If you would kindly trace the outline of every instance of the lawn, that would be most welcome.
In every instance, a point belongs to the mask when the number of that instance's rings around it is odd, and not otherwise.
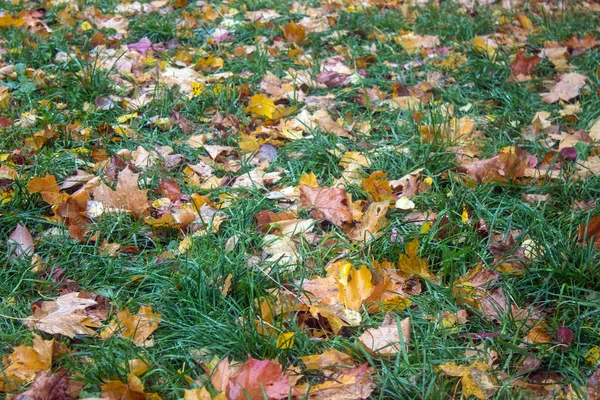
[[[0,23],[0,394],[19,400],[116,399],[461,399],[600,399],[600,34],[600,7],[592,1],[446,1],[429,2],[322,0],[299,2],[267,0],[118,2],[111,0],[80,2],[69,0],[25,1],[2,1]]]

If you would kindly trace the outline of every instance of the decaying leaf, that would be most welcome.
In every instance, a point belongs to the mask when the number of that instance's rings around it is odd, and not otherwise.
[[[580,95],[580,90],[584,87],[588,78],[584,75],[577,73],[568,73],[561,76],[560,80],[557,83],[549,92],[541,94],[542,98],[542,102],[552,104],[560,100],[564,101],[568,101]]]
[[[343,223],[353,221],[352,213],[348,205],[348,200],[345,189],[341,188],[332,188],[314,187],[306,185],[300,185],[300,199],[302,207],[310,209],[313,218],[320,219],[324,219],[338,226],[342,226]]]
[[[79,392],[85,384],[84,382],[69,381],[68,376],[68,371],[64,370],[60,370],[51,374],[45,371],[41,371],[37,373],[30,389],[14,397],[15,400],[72,400],[76,399]]]
[[[11,254],[15,257],[31,257],[34,253],[34,243],[33,238],[29,231],[23,226],[18,223],[13,232],[9,235],[8,244],[9,250]]]
[[[487,372],[489,365],[476,359],[472,364],[465,366],[454,363],[446,363],[438,366],[436,370],[447,376],[455,377],[459,377],[462,388],[462,392],[465,397],[473,396],[481,400],[484,400],[494,395],[497,390],[493,377]]]
[[[118,174],[118,181],[115,190],[110,189],[106,184],[102,183],[96,188],[93,191],[94,200],[102,203],[105,207],[116,210],[122,210],[130,212],[139,217],[142,216],[149,207],[147,196],[147,190],[139,190],[138,183],[139,174],[135,173],[128,168],[126,168]]]
[[[15,347],[12,353],[7,357],[3,357],[3,370],[0,376],[0,392],[5,392],[17,389],[17,385],[25,384],[33,380],[37,373],[44,371],[49,371],[52,365],[52,361],[54,352],[54,340],[43,340],[40,336],[34,335],[32,346],[28,346],[24,345]]]
[[[410,331],[411,323],[408,317],[399,322],[400,330],[393,314],[388,313],[385,319],[380,327],[368,329],[358,338],[361,343],[370,353],[382,356],[389,356],[397,354],[403,348],[402,343],[405,349],[410,339]]]
[[[61,334],[73,338],[77,335],[95,335],[95,329],[101,325],[101,319],[86,309],[98,304],[95,300],[88,298],[81,297],[79,292],[75,292],[66,294],[52,301],[45,301],[36,303],[32,306],[34,314],[23,321],[31,329],[37,329],[52,334]]]

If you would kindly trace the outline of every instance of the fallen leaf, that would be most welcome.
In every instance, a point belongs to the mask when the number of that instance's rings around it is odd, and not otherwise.
[[[397,354],[402,348],[401,344],[404,343],[405,348],[410,339],[410,318],[407,317],[400,322],[400,330],[398,329],[398,325],[394,317],[389,323],[384,322],[380,327],[368,329],[359,337],[359,341],[367,350],[370,353],[382,356],[389,356]],[[400,331],[402,335],[402,339],[400,339]]]
[[[549,92],[541,94],[542,98],[542,102],[550,104],[555,103],[560,100],[564,101],[568,101],[580,95],[580,90],[585,86],[587,77],[578,73],[566,73],[568,74],[563,74],[558,82]]]
[[[301,207],[306,208],[311,210],[311,215],[316,219],[324,219],[338,226],[342,226],[343,223],[353,221],[352,213],[348,205],[348,201],[345,189],[341,188],[332,188],[314,187],[306,185],[299,185],[300,195]]]
[[[578,234],[578,238],[581,243],[585,239],[592,242],[595,246],[600,246],[600,215],[592,217],[586,225],[582,224],[579,227]]]
[[[268,98],[263,94],[256,94],[250,98],[250,101],[246,110],[247,111],[256,116],[260,116],[268,118],[273,119],[277,110],[273,100]]]
[[[51,374],[45,371],[41,371],[37,373],[30,389],[20,394],[13,398],[15,400],[73,400],[77,398],[79,392],[84,385],[84,382],[77,382],[69,381],[68,376],[68,371],[64,370],[60,370]]]
[[[530,79],[533,70],[541,60],[539,56],[535,55],[527,57],[524,50],[520,50],[513,61],[510,65],[512,76],[514,80],[519,81]]]
[[[312,400],[359,400],[369,398],[374,389],[373,379],[371,375],[371,369],[365,364],[359,367],[342,371],[332,375],[325,382],[311,386],[308,392],[308,398]]]
[[[484,400],[494,395],[497,389],[492,376],[487,372],[489,365],[477,360],[467,366],[458,365],[455,363],[447,363],[437,366],[436,370],[448,376],[459,377],[461,378],[462,393],[464,397],[474,396],[479,399]]]
[[[350,239],[367,242],[373,238],[381,235],[381,230],[387,225],[388,221],[385,216],[389,207],[389,201],[383,201],[381,202],[377,202],[371,203],[363,215],[361,220],[353,230],[347,235]]]
[[[24,345],[15,347],[11,354],[3,359],[3,370],[0,376],[0,392],[6,392],[12,389],[16,389],[16,384],[21,385],[25,384],[33,380],[37,373],[50,370],[52,363],[54,344],[54,340],[43,340],[41,337],[34,334],[32,346],[26,346]]]
[[[34,243],[33,238],[29,231],[23,226],[18,223],[15,229],[9,236],[8,243],[9,251],[11,255],[18,258],[25,257],[29,257],[33,256],[34,252]]]
[[[367,266],[364,265],[359,269],[350,268],[350,270],[347,277],[341,277],[340,282],[342,287],[339,291],[340,299],[340,303],[345,304],[347,308],[357,311],[360,309],[364,301],[370,297],[374,290],[374,286],[372,282],[372,274],[370,270]]]
[[[328,369],[332,367],[341,367],[354,366],[351,356],[334,349],[327,349],[322,353],[323,354],[299,357],[304,362],[306,370],[319,370]]]
[[[306,35],[304,27],[300,25],[293,21],[291,21],[282,28],[283,34],[285,38],[288,42],[296,43],[300,43],[305,40]]]
[[[160,397],[153,393],[146,393],[144,390],[144,386],[140,378],[132,374],[129,374],[127,383],[116,380],[111,380],[105,381],[101,388],[101,397],[110,400],[144,400],[149,398],[153,400],[160,400]]]
[[[118,181],[115,190],[110,189],[106,184],[102,183],[97,187],[93,191],[94,200],[101,202],[107,207],[117,210],[124,210],[133,213],[140,218],[149,207],[147,196],[148,190],[139,190],[138,183],[139,174],[134,173],[128,168],[126,168],[118,174]]]
[[[151,306],[140,306],[138,313],[132,316],[128,309],[123,310],[118,312],[117,319],[121,325],[125,328],[121,335],[131,339],[137,344],[141,346],[151,346],[152,342],[148,340],[149,336],[157,329],[162,315],[153,312]]]
[[[32,306],[34,314],[23,321],[31,329],[37,329],[52,334],[61,334],[73,338],[77,335],[95,335],[94,328],[98,328],[101,324],[100,318],[85,310],[98,304],[95,300],[81,297],[79,292],[74,292],[63,295],[52,301],[45,301],[36,303]]]
[[[61,202],[65,200],[66,195],[64,195],[59,192],[60,188],[56,181],[55,176],[47,174],[43,178],[33,177],[27,184],[27,186],[29,193],[39,193],[44,201],[49,204],[56,204]]]

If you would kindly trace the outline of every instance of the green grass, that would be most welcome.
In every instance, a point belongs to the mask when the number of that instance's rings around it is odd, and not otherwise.
[[[456,378],[444,376],[435,367],[445,363],[469,364],[465,350],[498,353],[489,373],[507,378],[495,381],[495,399],[529,398],[530,392],[516,390],[513,380],[534,381],[548,373],[568,393],[585,393],[586,377],[599,366],[585,359],[586,352],[600,344],[600,253],[597,247],[577,241],[577,228],[598,214],[600,175],[573,180],[574,161],[560,161],[561,175],[556,179],[520,179],[503,183],[474,184],[461,173],[453,144],[437,137],[431,144],[421,139],[420,129],[428,125],[450,125],[440,106],[453,106],[456,116],[475,120],[482,137],[480,159],[492,157],[506,147],[517,145],[539,160],[556,149],[521,138],[537,111],[549,111],[563,132],[588,131],[600,115],[597,47],[568,59],[574,70],[587,76],[587,88],[578,98],[582,111],[574,118],[560,118],[561,104],[542,104],[540,94],[559,74],[547,59],[540,60],[530,82],[509,82],[510,64],[517,49],[502,45],[492,58],[472,48],[474,36],[492,35],[503,29],[501,14],[518,27],[515,16],[524,12],[536,27],[527,35],[527,54],[535,54],[549,41],[561,41],[599,30],[600,15],[567,3],[567,9],[542,12],[533,5],[511,10],[478,7],[470,10],[449,1],[410,9],[410,16],[392,8],[333,9],[330,31],[310,33],[299,47],[314,60],[311,67],[298,66],[286,49],[274,49],[274,39],[284,37],[279,28],[304,16],[291,13],[292,2],[241,0],[213,7],[234,7],[240,12],[230,16],[232,42],[211,43],[209,37],[224,18],[207,21],[193,1],[181,9],[128,15],[128,35],[112,45],[133,43],[146,36],[154,43],[177,39],[179,44],[152,54],[174,68],[177,52],[189,51],[193,64],[208,53],[225,61],[222,70],[199,72],[203,75],[231,71],[234,76],[208,83],[205,92],[191,99],[175,87],[155,86],[153,101],[142,107],[137,118],[127,123],[137,134],[126,138],[113,131],[119,117],[129,113],[121,99],[136,97],[153,82],[136,83],[137,76],[120,74],[97,67],[92,38],[98,32],[110,38],[114,30],[81,30],[81,19],[76,26],[62,26],[59,16],[67,5],[48,6],[45,22],[55,32],[45,37],[17,27],[0,28],[0,67],[13,66],[15,72],[0,81],[12,98],[0,108],[0,116],[17,121],[24,112],[35,112],[39,120],[31,127],[12,125],[0,130],[0,163],[17,171],[15,179],[0,178],[0,188],[13,190],[12,198],[0,206],[0,355],[9,356],[17,346],[31,344],[34,333],[66,345],[73,353],[55,357],[51,370],[66,368],[74,379],[85,382],[81,397],[99,397],[103,381],[128,379],[127,361],[142,357],[151,368],[141,377],[147,393],[155,392],[165,399],[182,399],[185,391],[208,380],[204,367],[219,360],[276,359],[285,367],[304,365],[298,358],[334,348],[373,368],[374,399],[459,398],[462,392]],[[353,67],[357,59],[373,55],[364,78],[344,87],[306,90],[310,96],[334,95],[335,103],[327,108],[334,119],[371,123],[372,131],[352,139],[337,137],[318,127],[307,132],[313,139],[292,141],[276,138],[277,156],[266,172],[284,171],[280,180],[267,190],[223,186],[209,190],[193,187],[184,180],[184,167],[206,159],[208,152],[187,145],[188,136],[178,126],[156,127],[153,118],[168,118],[174,109],[196,124],[210,145],[238,147],[239,134],[250,134],[258,128],[276,129],[279,121],[265,122],[246,111],[250,96],[259,93],[262,76],[269,71],[282,78],[288,69],[309,70],[315,78],[324,59],[348,53],[347,65]],[[427,261],[438,282],[421,279],[422,293],[411,296],[411,307],[393,313],[396,321],[409,317],[413,325],[409,350],[387,358],[370,354],[357,341],[364,330],[380,326],[385,314],[361,310],[362,324],[318,337],[300,321],[298,310],[273,320],[273,335],[263,335],[257,330],[258,302],[284,288],[300,296],[303,282],[324,274],[329,263],[340,256],[358,267],[388,260],[395,263],[413,238],[420,239],[419,256]],[[367,245],[349,240],[344,230],[329,223],[315,224],[312,233],[296,240],[300,255],[296,268],[269,262],[255,217],[260,211],[296,210],[301,218],[310,218],[310,210],[298,208],[299,201],[279,201],[268,194],[269,190],[296,187],[303,174],[314,173],[321,186],[330,186],[342,175],[341,156],[346,150],[370,155],[371,164],[362,170],[364,177],[383,170],[391,181],[422,167],[421,177],[431,177],[432,189],[411,197],[418,212],[435,212],[439,216],[427,233],[406,219],[410,212],[390,207],[382,235]],[[185,161],[173,167],[139,168],[141,189],[148,189],[149,200],[159,199],[159,182],[177,181],[184,195],[203,194],[215,203],[228,199],[221,211],[226,218],[217,231],[193,237],[188,251],[179,251],[180,242],[190,231],[155,227],[128,213],[109,213],[89,222],[86,240],[76,241],[53,216],[53,208],[26,187],[31,178],[52,174],[59,184],[80,168],[105,180],[111,158],[140,146],[149,151],[167,145]],[[153,337],[154,347],[142,347],[117,336],[105,340],[82,335],[72,339],[28,329],[20,320],[30,315],[33,302],[55,299],[63,285],[52,277],[59,269],[83,291],[104,296],[111,304],[110,315],[127,308],[133,313],[146,304],[163,318]],[[516,245],[504,255],[509,260],[518,256],[519,243],[529,238],[539,246],[538,253],[519,274],[501,273],[490,288],[502,290],[510,304],[536,312],[550,336],[561,326],[573,331],[573,343],[566,348],[555,342],[534,344],[525,342],[529,325],[506,313],[497,318],[457,301],[456,282],[479,263],[486,269],[498,268],[490,249],[497,240],[492,235],[509,235],[520,230]],[[395,86],[417,86],[433,73],[442,73],[446,83],[431,91],[433,100],[412,110],[359,105],[359,90],[376,86],[390,94]],[[439,37],[440,46],[464,55],[464,63],[450,68],[440,64],[447,56],[408,53],[391,38],[407,31]],[[28,228],[35,239],[35,252],[42,260],[41,272],[34,272],[29,257],[13,257],[7,239],[18,223]],[[228,154],[214,162],[215,176],[232,178],[257,168],[250,162]],[[248,24],[244,12],[275,8],[281,16],[265,23]],[[443,312],[468,311],[468,323],[449,328],[441,324]],[[294,331],[296,344],[290,349],[278,349],[276,339],[279,332]],[[31,147],[25,140],[40,132],[56,132],[40,148]],[[360,181],[346,187],[354,201],[370,199]],[[580,160],[599,154],[598,142],[578,145]],[[41,2],[13,4],[2,5],[12,14],[44,6]],[[110,256],[102,252],[102,242],[138,249]],[[234,56],[235,47],[257,45],[262,39],[267,45],[246,56]],[[542,362],[534,372],[519,369],[526,356],[534,356]],[[100,0],[93,5],[108,16],[115,13],[116,2]],[[522,201],[522,194],[548,194],[550,199],[533,205]],[[113,109],[95,110],[97,97],[115,97]],[[217,113],[235,120],[234,127],[209,121]],[[177,25],[185,17],[197,20],[197,26],[188,32]],[[315,385],[323,380],[317,371],[302,378]],[[303,109],[303,102],[280,100],[278,105]],[[69,54],[67,62],[54,62],[58,50]],[[155,68],[149,64],[138,67],[150,76]],[[109,157],[105,161],[95,158],[100,149]],[[33,71],[42,71],[46,78],[36,81]],[[463,222],[463,208],[468,211],[469,222]],[[72,134],[80,127],[90,134]],[[477,226],[483,220],[488,232]]]

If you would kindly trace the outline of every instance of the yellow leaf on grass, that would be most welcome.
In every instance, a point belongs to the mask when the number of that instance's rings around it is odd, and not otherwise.
[[[22,18],[13,18],[10,14],[6,14],[0,17],[0,28],[17,27],[19,27],[26,21]]]
[[[263,94],[256,94],[250,98],[249,106],[245,110],[256,116],[260,116],[272,119],[276,112],[276,107],[273,100],[269,98]]]
[[[431,274],[426,260],[418,257],[417,253],[419,244],[418,239],[415,239],[406,245],[406,254],[402,254],[399,258],[398,269],[401,271],[410,275],[416,275],[420,277],[428,279],[435,282],[436,278]]]
[[[313,187],[319,187],[315,174],[311,171],[309,174],[303,173],[300,179],[299,184],[300,185],[304,184],[305,185]]]
[[[600,346],[594,346],[586,353],[585,358],[588,363],[592,364],[596,364],[600,362]]]
[[[526,30],[530,30],[533,28],[533,24],[531,20],[525,15],[520,13],[516,15],[516,18],[519,23],[522,27],[522,28]]]
[[[52,363],[54,340],[43,340],[40,336],[34,335],[32,346],[26,346],[24,345],[15,347],[12,354],[4,358],[2,374],[0,374],[0,392],[6,392],[10,387],[14,388],[14,383],[23,384],[33,380],[36,374],[41,371],[50,370]]]
[[[344,290],[340,290],[340,296],[343,297],[340,302],[345,303],[346,307],[355,310],[359,310],[362,305],[363,301],[370,297],[374,290],[374,286],[371,281],[372,277],[372,274],[370,270],[367,266],[363,265],[359,270],[351,269],[349,276],[350,278]]]
[[[282,332],[278,335],[277,340],[277,348],[280,349],[289,349],[293,347],[294,343],[294,337],[295,333],[293,332]]]
[[[157,329],[159,324],[161,315],[153,312],[151,306],[141,306],[137,314],[132,316],[128,309],[123,310],[118,312],[117,318],[121,324],[125,329],[121,334],[123,336],[132,339],[136,344],[144,346],[150,346],[153,344],[146,339]]]
[[[186,389],[184,392],[184,400],[212,400],[213,398],[205,387],[203,387],[199,389]]]
[[[490,397],[497,391],[491,375],[487,372],[488,366],[486,363],[476,360],[470,365],[466,366],[458,365],[455,363],[445,363],[436,367],[436,371],[442,373],[446,376],[461,377],[462,392],[464,397],[474,396],[480,400],[484,400]]]
[[[495,42],[494,42],[488,38],[480,36],[477,36],[473,39],[472,44],[474,49],[481,52],[487,53],[489,57],[493,57],[495,55],[497,46]]]

